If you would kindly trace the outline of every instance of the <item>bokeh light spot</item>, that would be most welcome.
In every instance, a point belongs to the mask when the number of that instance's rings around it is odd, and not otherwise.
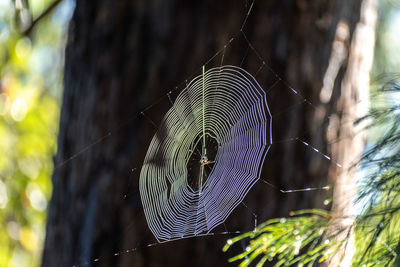
[[[7,230],[10,237],[15,240],[19,240],[20,230],[20,226],[17,222],[13,221],[11,221],[7,223]]]
[[[39,211],[44,211],[47,207],[47,202],[46,198],[43,193],[39,187],[36,183],[29,183],[26,190],[26,193],[33,208]]]
[[[7,94],[3,93],[1,94],[0,95],[0,115],[5,115],[8,111],[10,107],[10,100]]]
[[[3,209],[7,206],[8,200],[8,196],[6,186],[3,181],[0,180],[0,208]]]
[[[25,117],[27,113],[27,105],[24,99],[20,98],[18,98],[12,103],[11,110],[11,114],[12,118],[16,121],[22,121]]]
[[[38,247],[39,240],[38,239],[34,232],[29,228],[27,227],[23,227],[20,232],[20,242],[23,247],[27,250],[32,252],[36,250]]]
[[[38,176],[40,172],[41,164],[40,160],[38,158],[34,158],[30,157],[31,158],[23,158],[18,160],[18,165],[21,172],[27,176],[32,179],[36,179]]]
[[[26,58],[29,54],[32,45],[30,39],[26,37],[24,38],[23,38],[18,41],[15,49],[17,57],[21,59],[22,59]]]

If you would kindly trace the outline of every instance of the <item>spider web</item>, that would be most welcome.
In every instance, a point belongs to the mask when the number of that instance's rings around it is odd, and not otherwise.
[[[281,188],[260,175],[268,151],[275,145],[294,142],[309,149],[339,167],[342,166],[328,155],[298,136],[289,137],[283,140],[272,140],[272,120],[301,106],[318,109],[311,101],[288,83],[270,67],[260,53],[250,41],[244,30],[254,4],[252,0],[245,17],[242,26],[230,40],[182,83],[151,103],[139,113],[132,116],[131,121],[141,117],[153,127],[153,135],[146,155],[140,164],[132,168],[132,179],[138,179],[140,169],[140,187],[143,209],[151,231],[156,238],[156,242],[115,252],[114,256],[131,253],[145,247],[152,247],[162,243],[188,238],[212,235],[229,235],[242,233],[242,229],[229,231],[224,223],[235,208],[241,205],[250,213],[254,221],[254,228],[258,223],[258,215],[243,200],[250,189],[258,180],[269,187],[282,193],[292,193],[309,191],[328,190],[330,186],[324,185],[312,186],[304,188]],[[273,100],[273,92],[279,85],[298,101],[274,112],[267,104]],[[69,158],[54,167],[59,168],[107,139],[112,137],[112,133],[121,129],[111,129],[108,133],[82,149]],[[233,46],[246,47],[245,52],[239,59],[231,55],[229,49]],[[166,106],[167,101],[169,110],[164,117],[157,109],[161,106]],[[73,266],[81,266],[102,260],[95,258],[88,262],[82,262]],[[245,61],[259,62],[244,69]],[[213,231],[220,224],[224,225],[225,231]],[[131,189],[129,184],[127,192],[123,197],[127,198]],[[256,81],[265,81],[262,86]]]
[[[237,205],[241,203],[244,197],[258,178],[267,152],[272,142],[271,127],[271,117],[264,91],[250,74],[237,66],[223,66],[208,70],[191,81],[185,89],[178,96],[173,106],[166,114],[157,133],[150,144],[140,175],[140,192],[144,210],[149,226],[157,240],[166,240],[208,233],[225,220]],[[193,168],[188,168],[189,159],[198,157],[196,169],[196,159]],[[161,141],[159,130],[165,131],[165,136]],[[201,147],[197,147],[201,142]]]

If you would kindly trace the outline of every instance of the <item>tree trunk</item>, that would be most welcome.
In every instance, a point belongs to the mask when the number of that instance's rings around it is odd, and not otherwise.
[[[361,5],[359,22],[357,22],[350,48],[343,47],[344,54],[348,59],[348,66],[341,84],[341,89],[342,93],[338,102],[338,109],[341,113],[336,115],[335,121],[340,120],[340,127],[335,123],[331,123],[330,136],[340,141],[333,143],[332,148],[338,161],[342,162],[344,168],[340,170],[332,166],[331,171],[331,175],[334,179],[335,186],[333,194],[334,203],[332,209],[335,214],[339,219],[333,223],[334,228],[346,229],[336,238],[345,242],[344,248],[331,259],[329,266],[351,266],[353,256],[355,252],[354,227],[355,216],[358,212],[354,204],[357,193],[357,167],[364,148],[366,137],[366,133],[363,129],[363,125],[351,123],[367,115],[369,106],[369,85],[370,81],[369,77],[372,66],[375,40],[375,32],[377,16],[377,0],[363,0]],[[340,31],[347,32],[345,24],[337,28],[336,51],[340,46]],[[334,55],[334,49],[332,55]]]
[[[221,249],[228,236],[215,236],[187,239],[149,247],[145,246],[155,242],[144,218],[138,188],[140,165],[155,129],[152,124],[157,125],[170,106],[166,93],[192,75],[203,64],[234,37],[234,41],[210,64],[219,65],[223,55],[225,64],[241,65],[256,74],[261,64],[239,30],[250,6],[243,1],[200,1],[150,0],[100,0],[93,3],[78,1],[70,26],[66,54],[64,92],[57,152],[53,177],[53,191],[48,218],[46,238],[42,266],[71,266],[75,264],[84,264],[100,266],[225,266],[231,254],[222,254]],[[279,141],[298,137],[325,152],[330,152],[326,134],[330,115],[335,114],[340,117],[342,107],[336,108],[337,100],[344,97],[340,84],[348,70],[347,57],[342,55],[337,63],[331,61],[336,39],[340,38],[344,50],[349,48],[356,25],[360,18],[361,1],[256,1],[243,29],[246,36],[268,65],[256,79],[266,90],[278,77],[267,68],[272,69],[287,82],[278,82],[267,96],[273,115],[273,131],[274,141],[263,168],[262,178],[282,189],[289,189],[324,186],[329,182],[328,171],[331,161],[296,141]],[[228,219],[225,226],[228,231],[236,230],[247,231],[254,227],[254,212],[259,222],[275,216],[287,216],[290,210],[322,206],[326,193],[310,192],[283,194],[259,181],[244,200],[249,210],[240,205]],[[288,108],[305,99],[292,93],[288,83],[311,103]],[[340,25],[345,25],[346,31],[343,37],[337,36]],[[138,116],[142,110],[155,103]]]

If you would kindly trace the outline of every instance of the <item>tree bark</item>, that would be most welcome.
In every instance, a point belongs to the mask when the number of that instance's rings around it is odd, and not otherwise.
[[[53,178],[53,192],[49,211],[43,261],[43,266],[71,266],[85,263],[89,266],[225,266],[231,254],[223,254],[221,249],[228,236],[215,236],[182,240],[150,247],[145,246],[155,242],[145,220],[138,191],[140,164],[154,131],[153,121],[156,126],[170,106],[165,94],[188,77],[239,32],[250,3],[239,1],[216,1],[136,0],[100,0],[93,3],[78,1],[70,26],[66,55],[64,89],[57,153]],[[324,78],[332,62],[332,55],[339,25],[346,23],[347,35],[342,42],[345,49],[349,49],[356,25],[360,18],[361,0],[299,1],[256,1],[244,29],[246,36],[266,61],[267,65],[286,81],[278,83],[267,96],[271,110],[277,112],[274,116],[273,134],[275,142],[272,146],[263,169],[262,178],[283,189],[325,186],[329,181],[328,169],[331,162],[298,142],[278,141],[298,137],[323,151],[331,151],[327,141],[327,130],[332,114],[339,114],[344,108],[337,105],[339,99],[345,96],[341,82],[352,66],[344,56],[337,67],[331,67],[331,86],[324,98],[320,101],[321,90],[326,84]],[[259,222],[275,216],[287,216],[289,211],[304,208],[321,207],[327,193],[306,192],[293,194],[284,194],[259,182],[253,188],[245,201],[251,212],[240,205],[228,219],[225,227],[229,230],[251,230],[254,225],[253,213],[257,214]],[[248,45],[240,35],[226,50],[224,64],[239,64],[255,73],[261,63],[250,50],[245,58]],[[274,74],[263,70],[256,80],[267,87],[277,80]],[[288,83],[312,103],[288,108],[303,99],[291,93]],[[155,107],[146,110],[144,116],[137,114],[163,96]]]
[[[337,104],[341,114],[336,114],[334,120],[340,122],[340,127],[335,123],[331,124],[329,136],[336,138],[340,142],[335,142],[332,147],[338,161],[343,164],[343,168],[339,170],[333,165],[331,169],[331,175],[334,179],[335,186],[333,194],[333,212],[339,219],[333,223],[334,228],[345,229],[337,238],[345,243],[344,248],[331,259],[329,266],[352,266],[352,258],[355,252],[354,228],[355,216],[358,212],[355,203],[357,192],[357,167],[363,151],[366,139],[366,133],[363,129],[364,125],[351,123],[367,115],[369,106],[369,87],[370,81],[369,76],[372,68],[375,40],[375,32],[377,17],[377,0],[363,0],[361,4],[360,15],[360,19],[357,23],[352,39],[350,48],[343,48],[344,56],[348,57],[348,66],[341,84],[341,89],[342,93]],[[346,24],[338,26],[337,35],[340,35],[340,31],[346,32]]]

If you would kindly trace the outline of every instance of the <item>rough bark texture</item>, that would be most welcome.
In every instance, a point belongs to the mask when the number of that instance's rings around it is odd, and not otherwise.
[[[149,120],[159,121],[168,107],[167,103],[145,111],[150,120],[136,114],[188,77],[238,32],[248,8],[245,1],[233,1],[117,0],[102,0],[91,2],[78,0],[70,28],[66,54],[65,85],[57,153],[53,178],[54,189],[50,207],[42,266],[70,266],[87,262],[89,266],[225,266],[230,255],[220,252],[227,236],[216,236],[177,241],[148,248],[144,245],[154,242],[143,215],[138,188],[139,168],[135,169],[144,156],[149,139],[155,132]],[[246,34],[270,67],[314,105],[299,105],[285,112],[286,108],[299,101],[283,83],[279,83],[268,96],[272,110],[278,113],[274,118],[274,135],[276,141],[300,136],[323,151],[329,151],[326,134],[329,121],[327,116],[333,113],[341,114],[335,105],[342,94],[340,84],[348,68],[346,56],[334,72],[331,97],[326,101],[320,101],[320,94],[331,58],[332,50],[339,22],[346,23],[349,36],[343,42],[343,47],[348,50],[360,12],[361,0],[299,1],[256,1],[245,28]],[[265,179],[283,189],[327,185],[329,161],[297,142],[276,142],[268,155],[263,173]],[[274,216],[286,216],[290,210],[320,206],[326,195],[314,193],[283,194],[258,182],[245,201],[258,216],[258,222]],[[254,225],[253,214],[239,206],[226,222],[228,230],[250,230]],[[240,64],[246,52],[247,44],[238,42],[227,50],[225,57],[228,63]],[[260,63],[250,56],[245,58],[243,66],[251,71],[257,69]],[[266,75],[260,75],[260,84],[271,84]],[[136,251],[114,256],[114,252],[121,252],[138,247]]]

